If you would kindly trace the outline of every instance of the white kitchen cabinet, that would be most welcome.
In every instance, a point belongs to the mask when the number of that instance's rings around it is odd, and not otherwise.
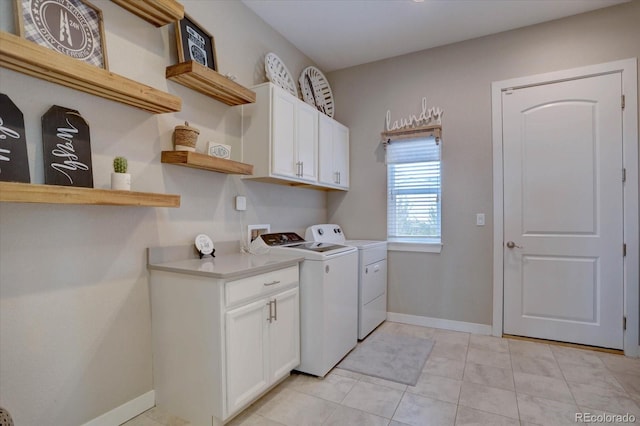
[[[300,363],[299,316],[299,268],[289,264],[285,267],[254,275],[231,279],[215,278],[178,272],[150,269],[150,290],[151,294],[154,386],[157,406],[188,421],[195,426],[217,426],[225,423],[283,379]]]
[[[283,179],[303,183],[312,183],[317,181],[318,119],[318,111],[309,105],[301,101],[286,91],[270,83],[256,87],[257,102],[243,109],[243,160],[254,165],[254,177]]]
[[[303,186],[321,189],[348,189],[348,128],[321,113],[317,109],[271,83],[265,83],[252,88],[256,93],[256,103],[242,106],[243,123],[242,150],[242,161],[254,165],[253,175],[243,178],[297,186]],[[330,136],[324,135],[320,129],[319,123],[331,123]],[[330,150],[331,166],[319,159],[319,155],[325,155],[326,148]],[[320,145],[319,140],[322,136],[331,146],[327,148]],[[321,178],[323,163],[328,171],[324,172],[327,177]]]
[[[298,287],[288,290],[226,312],[227,376],[227,400],[228,410],[231,414],[246,405],[264,392],[268,387],[287,375],[300,363],[299,320],[299,294]]]
[[[320,184],[341,189],[349,189],[349,129],[345,126],[329,117],[320,113],[319,122],[319,182]]]

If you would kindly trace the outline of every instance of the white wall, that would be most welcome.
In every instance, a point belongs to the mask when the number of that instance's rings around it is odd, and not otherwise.
[[[386,238],[386,171],[380,139],[386,111],[391,109],[393,120],[420,112],[422,96],[427,96],[428,105],[443,108],[442,182],[443,248],[441,254],[396,252],[389,253],[389,311],[406,314],[483,324],[492,323],[492,267],[493,263],[491,90],[491,82],[517,77],[640,56],[640,2],[636,1],[577,16],[338,71],[328,75],[335,98],[337,119],[350,127],[351,147],[351,191],[345,194],[328,194],[329,222],[341,223],[350,238]],[[475,213],[486,213],[486,227],[475,226]]]
[[[243,181],[238,177],[160,164],[160,151],[172,149],[171,137],[174,126],[186,120],[201,130],[198,148],[203,151],[209,139],[231,145],[233,159],[240,159],[240,111],[165,79],[165,67],[176,62],[174,34],[169,27],[158,29],[108,1],[92,1],[103,10],[110,70],[181,97],[184,103],[181,113],[156,115],[0,68],[0,92],[8,94],[24,113],[32,182],[43,183],[40,118],[52,104],[78,109],[90,125],[95,188],[108,188],[113,156],[128,156],[134,190],[178,194],[183,197],[180,209],[0,203],[0,406],[9,410],[17,426],[80,425],[153,389],[151,363],[150,312],[145,253],[147,246],[190,244],[197,233],[207,233],[216,241],[240,240],[248,223],[270,223],[273,230],[305,231],[306,226],[326,220],[326,196],[324,192]],[[263,58],[268,51],[276,51],[295,75],[312,62],[238,1],[183,1],[187,12],[214,35],[220,72],[237,74],[239,83],[248,86],[265,81]],[[0,29],[12,31],[13,1],[1,1],[0,6]],[[239,213],[232,208],[234,195],[247,195],[248,211]]]

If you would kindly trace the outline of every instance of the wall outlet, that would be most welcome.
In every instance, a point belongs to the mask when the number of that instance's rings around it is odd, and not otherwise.
[[[245,211],[246,209],[246,197],[244,196],[236,196],[235,199],[235,209],[239,211]]]
[[[485,224],[485,214],[481,213],[477,213],[479,214],[476,214],[476,225],[479,226],[484,226]]]

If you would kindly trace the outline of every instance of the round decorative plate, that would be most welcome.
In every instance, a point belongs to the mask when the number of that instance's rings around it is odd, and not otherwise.
[[[318,68],[311,66],[304,69],[300,75],[299,82],[302,94],[303,100],[309,104],[313,105],[319,110],[330,117],[334,117],[335,109],[332,92],[327,79]]]
[[[276,54],[269,52],[265,58],[265,70],[267,78],[273,83],[289,92],[297,98],[298,98],[297,88],[294,80],[286,66]]]
[[[196,247],[200,253],[204,255],[208,255],[212,253],[214,249],[214,245],[210,237],[205,234],[198,234],[195,239],[195,243]]]

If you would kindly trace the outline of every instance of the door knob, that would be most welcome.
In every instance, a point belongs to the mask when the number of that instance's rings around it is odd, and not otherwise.
[[[507,248],[511,249],[516,248],[524,248],[521,246],[517,245],[512,241],[508,241],[506,244]]]

